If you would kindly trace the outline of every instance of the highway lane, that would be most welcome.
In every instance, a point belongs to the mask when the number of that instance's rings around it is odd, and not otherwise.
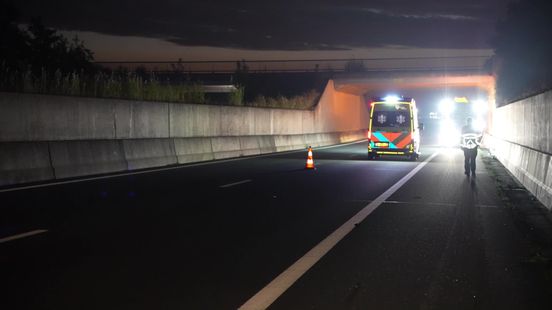
[[[364,199],[374,199],[413,168],[417,163],[402,161],[371,162],[365,160],[366,143],[361,143],[331,149],[315,150],[316,171],[304,171],[306,153],[299,152],[136,175],[0,194],[2,201],[2,227],[14,233],[37,229],[48,229],[47,233],[2,244],[2,272],[11,285],[5,293],[8,301],[36,308],[79,308],[83,309],[131,307],[140,309],[163,308],[236,308],[364,206]],[[252,181],[224,188],[220,186],[244,180]]]
[[[550,281],[545,284],[539,279],[548,271],[529,266],[529,257],[538,251],[528,234],[520,231],[520,224],[498,194],[495,181],[479,160],[476,178],[467,178],[461,173],[463,169],[462,154],[458,151],[445,151],[406,185],[394,194],[272,305],[271,309],[546,309],[552,305]]]
[[[420,162],[393,160],[366,161],[366,146],[366,142],[314,151],[316,171],[303,170],[307,152],[286,153],[247,159],[20,191],[0,193],[2,236],[46,228],[44,233],[0,244],[0,272],[8,288],[2,291],[3,304],[12,308],[51,309],[234,309],[242,305],[327,236],[415,168]],[[513,305],[523,305],[530,296],[526,286],[516,284],[519,277],[508,278],[500,271],[503,265],[509,266],[503,255],[493,255],[495,242],[509,235],[499,229],[509,218],[497,204],[496,188],[480,163],[476,183],[468,182],[462,172],[460,153],[439,154],[347,236],[271,306],[276,309],[443,308],[453,301],[461,308],[492,305],[496,298],[513,288],[523,292]],[[421,161],[428,160],[438,149],[425,146]],[[517,250],[504,245],[500,253]],[[476,291],[476,298],[465,298]]]

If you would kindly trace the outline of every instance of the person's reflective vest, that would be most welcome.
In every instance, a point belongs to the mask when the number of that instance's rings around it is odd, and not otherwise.
[[[462,129],[461,140],[460,144],[461,148],[469,149],[473,149],[479,147],[482,136],[480,133],[473,129],[473,127],[465,125]]]

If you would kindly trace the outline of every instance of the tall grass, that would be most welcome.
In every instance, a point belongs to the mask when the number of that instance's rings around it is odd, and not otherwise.
[[[125,99],[147,101],[156,101],[199,104],[208,103],[209,99],[206,95],[201,84],[194,82],[186,82],[172,83],[168,80],[162,81],[152,73],[148,74],[127,71],[101,72],[91,75],[79,72],[64,73],[58,70],[54,72],[48,72],[44,70],[37,74],[33,74],[30,69],[23,71],[11,71],[7,66],[0,64],[0,91],[46,94],[106,98]],[[316,103],[320,94],[313,90],[297,96],[286,97],[282,96],[272,97],[259,96],[250,102],[245,102],[245,87],[241,86],[227,95],[226,104],[236,106],[246,106],[270,108],[305,109],[311,109]]]
[[[251,102],[247,104],[250,106],[258,107],[275,108],[303,109],[310,109],[316,104],[320,97],[320,93],[314,90],[312,90],[300,95],[289,97],[280,96],[276,97],[272,97],[258,96]]]
[[[110,73],[100,72],[93,75],[87,75],[82,72],[62,73],[58,71],[51,73],[43,70],[38,74],[33,75],[30,69],[23,71],[12,71],[5,66],[0,65],[0,91],[11,91],[15,92],[49,94],[105,98],[114,98],[151,101],[161,101],[191,103],[206,103],[206,98],[201,83],[181,83],[175,84],[168,81],[161,81],[153,74],[144,77],[133,72],[114,72]]]

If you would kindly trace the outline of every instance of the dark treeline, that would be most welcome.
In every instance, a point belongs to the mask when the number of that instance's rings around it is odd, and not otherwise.
[[[497,32],[492,42],[495,48],[494,67],[497,78],[497,101],[500,106],[518,99],[552,88],[552,0],[523,0],[518,2],[510,4],[505,18],[500,21],[497,26]]]
[[[0,63],[4,69],[13,72],[20,72],[31,71],[33,75],[38,76],[44,71],[49,72],[59,71],[65,74],[73,72],[82,72],[91,73],[97,70],[93,63],[93,53],[88,49],[84,47],[83,42],[76,37],[70,41],[53,29],[46,27],[38,17],[25,21],[21,19],[20,13],[10,1],[0,1]]]
[[[94,64],[93,53],[77,38],[69,40],[54,29],[45,26],[38,17],[23,21],[19,10],[10,1],[0,0],[0,91],[8,91],[78,96],[156,101],[242,105],[303,109],[311,107],[325,84],[327,77],[316,74],[265,74],[257,75],[250,72],[244,62],[237,62],[236,71],[222,80],[212,76],[190,74],[177,68],[172,73],[158,74],[142,68],[132,70],[122,67],[114,69],[103,68]],[[205,93],[201,86],[212,82],[216,84],[234,84],[239,90],[229,94]]]

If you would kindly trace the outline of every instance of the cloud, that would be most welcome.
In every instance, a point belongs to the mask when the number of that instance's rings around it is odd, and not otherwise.
[[[226,47],[265,50],[326,50],[361,47],[378,47],[392,45],[438,48],[488,48],[488,38],[493,31],[497,14],[496,3],[508,0],[466,0],[462,2],[450,0],[433,1],[429,0],[398,0],[394,1],[376,0],[369,1],[347,0],[338,2],[326,0],[307,0],[297,3],[291,0],[281,0],[277,2],[242,0],[229,1],[225,0],[155,0],[116,1],[102,0],[58,0],[53,3],[40,0],[18,0],[17,4],[26,16],[42,16],[47,25],[65,30],[90,31],[107,34],[159,38],[185,46],[203,46]]]

